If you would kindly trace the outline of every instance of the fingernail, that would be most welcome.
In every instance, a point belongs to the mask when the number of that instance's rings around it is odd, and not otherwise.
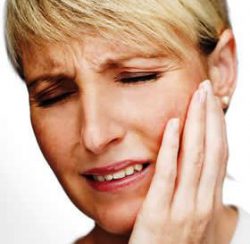
[[[171,118],[170,125],[171,129],[176,130],[180,129],[179,128],[179,118],[173,118],[172,120]]]
[[[201,87],[205,89],[205,90],[209,92],[212,91],[212,88],[210,80],[204,80],[204,81],[200,83],[199,87]]]
[[[203,88],[199,88],[197,92],[196,97],[197,102],[201,104],[205,102],[206,98],[206,90],[202,87]]]

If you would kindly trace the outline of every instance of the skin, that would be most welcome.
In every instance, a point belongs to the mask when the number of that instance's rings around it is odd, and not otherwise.
[[[174,243],[178,240],[184,243],[203,243],[204,234],[209,233],[207,243],[229,243],[235,227],[237,216],[236,211],[223,205],[221,201],[221,190],[225,173],[227,158],[227,145],[222,104],[219,98],[226,95],[231,97],[235,87],[236,71],[234,41],[231,31],[227,30],[222,35],[215,51],[205,60],[194,47],[188,50],[190,59],[179,60],[157,54],[155,58],[146,58],[132,49],[116,43],[112,44],[99,37],[87,37],[82,41],[72,41],[68,44],[45,43],[39,47],[32,45],[23,49],[23,63],[25,78],[28,87],[30,98],[31,121],[39,145],[50,166],[68,195],[77,207],[97,222],[93,232],[76,243],[112,243],[127,243],[130,237],[130,243],[166,243],[166,234],[169,238],[167,243]],[[138,184],[120,189],[114,193],[101,193],[92,189],[80,174],[94,167],[101,167],[115,161],[137,158],[149,159],[152,163],[147,177]],[[37,96],[52,86],[50,81],[37,78],[46,75],[67,75],[61,86],[54,89],[57,95],[64,93],[71,93],[66,98],[46,107],[39,106],[50,96]],[[125,73],[125,77],[136,73],[159,74],[157,79],[139,83],[123,84],[124,79],[113,78]],[[212,80],[213,89],[206,85],[202,88],[203,103],[195,103],[196,99],[194,93],[199,86],[200,82],[208,77]],[[179,118],[179,127],[174,130],[166,124],[173,118]],[[198,213],[197,219],[189,218],[204,206],[204,202],[209,203],[204,210],[204,216]],[[201,230],[197,231],[197,221],[201,219],[203,224]],[[219,139],[215,149],[211,135]],[[203,140],[207,140],[207,147],[201,147]],[[131,57],[118,59],[124,53]],[[112,63],[106,64],[105,59],[113,59]],[[205,158],[212,153],[214,160]],[[209,202],[205,200],[210,192]],[[162,228],[168,224],[169,229]],[[163,182],[166,187],[161,188]],[[162,203],[155,206],[155,202]],[[182,232],[184,225],[186,232]],[[190,236],[195,239],[191,242]]]

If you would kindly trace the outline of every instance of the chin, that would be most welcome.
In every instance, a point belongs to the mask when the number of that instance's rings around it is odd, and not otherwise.
[[[137,201],[129,202],[130,203],[117,204],[112,206],[108,209],[102,210],[98,212],[98,216],[95,220],[96,224],[103,229],[108,232],[114,234],[120,235],[124,235],[129,234],[132,230],[138,213],[142,204],[142,200],[135,200]]]
[[[119,235],[124,235],[128,234],[132,231],[136,218],[141,207],[144,201],[150,185],[152,177],[153,170],[151,170],[149,175],[142,181],[137,184],[122,188],[122,189],[116,192],[98,192],[89,187],[81,178],[77,177],[69,177],[65,180],[61,180],[61,183],[64,187],[65,192],[66,192],[71,200],[79,210],[95,221],[96,225],[107,232]],[[88,191],[85,189],[89,189]]]

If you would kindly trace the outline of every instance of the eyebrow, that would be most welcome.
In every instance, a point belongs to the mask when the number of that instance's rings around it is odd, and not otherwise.
[[[156,54],[146,54],[144,55],[140,53],[141,54],[139,54],[134,53],[129,55],[127,54],[119,57],[111,58],[109,57],[104,59],[99,65],[98,63],[97,73],[101,73],[110,68],[114,68],[115,67],[117,68],[122,66],[121,63],[130,60],[134,58],[148,59],[152,59],[158,57]],[[74,80],[74,78],[64,73],[53,74],[49,73],[42,74],[33,79],[29,80],[28,78],[26,81],[28,89],[29,91],[40,83],[46,81],[55,83],[60,81],[64,79],[65,80]]]
[[[62,73],[59,73],[54,75],[49,73],[47,74],[43,74],[31,80],[27,81],[27,86],[28,90],[30,90],[36,86],[40,83],[46,81],[56,83],[61,81],[62,80],[72,80],[74,79],[70,76]]]
[[[113,67],[118,67],[122,66],[121,63],[125,63],[124,62],[135,58],[142,59],[152,59],[158,57],[158,55],[154,54],[144,54],[144,55],[140,53],[141,54],[135,53],[131,53],[133,54],[127,54],[119,57],[111,58],[109,57],[105,59],[99,64],[98,65],[97,72],[100,73],[101,73],[107,69]]]

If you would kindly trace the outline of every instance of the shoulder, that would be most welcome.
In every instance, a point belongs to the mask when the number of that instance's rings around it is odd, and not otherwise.
[[[236,230],[235,230],[233,238],[231,242],[231,244],[249,244],[250,242],[250,214],[240,207],[237,207],[238,213],[239,213],[238,218]]]

